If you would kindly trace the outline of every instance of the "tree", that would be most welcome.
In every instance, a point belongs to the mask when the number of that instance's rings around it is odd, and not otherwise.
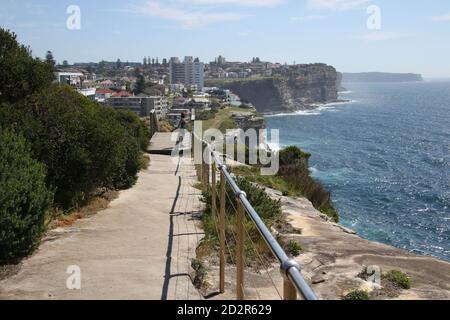
[[[116,69],[121,69],[122,67],[122,63],[120,59],[117,59],[116,64]]]
[[[67,67],[68,65],[69,67],[69,64],[67,60],[64,60],[63,62],[63,66]]]
[[[145,79],[143,75],[141,74],[139,74],[137,78],[136,85],[135,84],[134,94],[137,95],[141,93],[145,90]]]
[[[0,104],[3,102],[14,102],[49,86],[54,77],[52,68],[50,65],[32,57],[29,48],[19,44],[16,39],[17,35],[0,27]]]
[[[51,69],[54,69],[56,65],[56,61],[54,59],[53,53],[51,51],[47,51],[46,58],[45,62],[53,68]]]
[[[9,261],[26,255],[32,251],[39,243],[42,235],[45,230],[45,217],[52,204],[52,194],[47,188],[45,183],[46,171],[45,166],[33,158],[30,152],[28,144],[24,138],[10,130],[0,129],[0,183],[1,197],[0,206],[0,261]]]

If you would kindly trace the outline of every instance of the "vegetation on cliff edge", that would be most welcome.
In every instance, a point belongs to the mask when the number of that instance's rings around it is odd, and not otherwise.
[[[146,150],[149,140],[149,131],[143,122],[131,112],[116,111],[96,104],[69,87],[52,84],[53,70],[47,63],[32,57],[29,49],[17,43],[15,34],[0,28],[0,132],[0,162],[2,166],[0,170],[1,191],[0,200],[0,260],[11,260],[22,257],[32,251],[38,244],[45,228],[45,216],[52,204],[57,212],[60,208],[65,212],[78,208],[86,203],[98,189],[123,189],[131,186],[137,181],[137,173],[145,163],[142,158],[142,150]]]

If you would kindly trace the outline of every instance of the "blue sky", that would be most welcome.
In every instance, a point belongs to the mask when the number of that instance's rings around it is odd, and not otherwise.
[[[191,55],[199,57],[207,63],[220,54],[231,60],[248,61],[257,56],[264,60],[285,63],[301,63],[324,62],[335,66],[339,71],[350,72],[367,71],[412,72],[421,73],[428,77],[450,77],[450,1],[446,0],[237,0],[111,0],[107,1],[89,0],[0,0],[0,25],[16,32],[21,42],[30,46],[34,54],[42,57],[50,48],[58,61],[81,62],[105,60],[142,61],[144,56],[165,57]],[[66,12],[68,5],[78,5],[81,10],[81,30],[68,30],[65,23],[69,16]],[[367,26],[368,6],[377,6],[381,11],[381,30],[370,30]]]

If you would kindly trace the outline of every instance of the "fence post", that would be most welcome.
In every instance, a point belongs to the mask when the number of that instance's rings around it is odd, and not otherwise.
[[[220,292],[223,293],[225,292],[225,247],[225,214],[226,202],[225,175],[221,170],[220,177],[220,220],[219,224],[220,234],[219,238],[220,240]]]
[[[214,163],[212,163],[211,168],[212,166],[211,179],[211,191],[212,197],[211,195],[212,203],[212,207],[211,205],[212,211],[212,215],[214,223],[217,224],[217,201],[216,182],[216,164]]]
[[[286,300],[297,300],[297,291],[295,287],[289,279],[285,278],[284,280],[283,287],[283,299]]]
[[[202,142],[202,147],[201,164],[201,175],[202,191],[205,192],[207,191],[206,182],[205,175],[206,177],[206,168],[204,156],[204,152],[206,148],[205,144],[203,143]]]
[[[237,200],[237,233],[236,256],[236,262],[237,274],[236,278],[237,282],[236,287],[237,296],[237,300],[245,300],[244,293],[244,207],[238,197]]]

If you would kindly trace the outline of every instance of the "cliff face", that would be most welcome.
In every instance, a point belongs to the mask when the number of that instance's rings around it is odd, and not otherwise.
[[[257,111],[264,113],[291,112],[313,108],[313,104],[331,102],[338,100],[338,90],[340,87],[340,81],[339,76],[334,67],[323,64],[313,64],[311,65],[302,65],[285,67],[275,73],[274,77],[256,80],[249,79],[223,82],[210,82],[209,85],[213,85],[228,89],[239,95],[241,99],[249,101],[256,107]]]

